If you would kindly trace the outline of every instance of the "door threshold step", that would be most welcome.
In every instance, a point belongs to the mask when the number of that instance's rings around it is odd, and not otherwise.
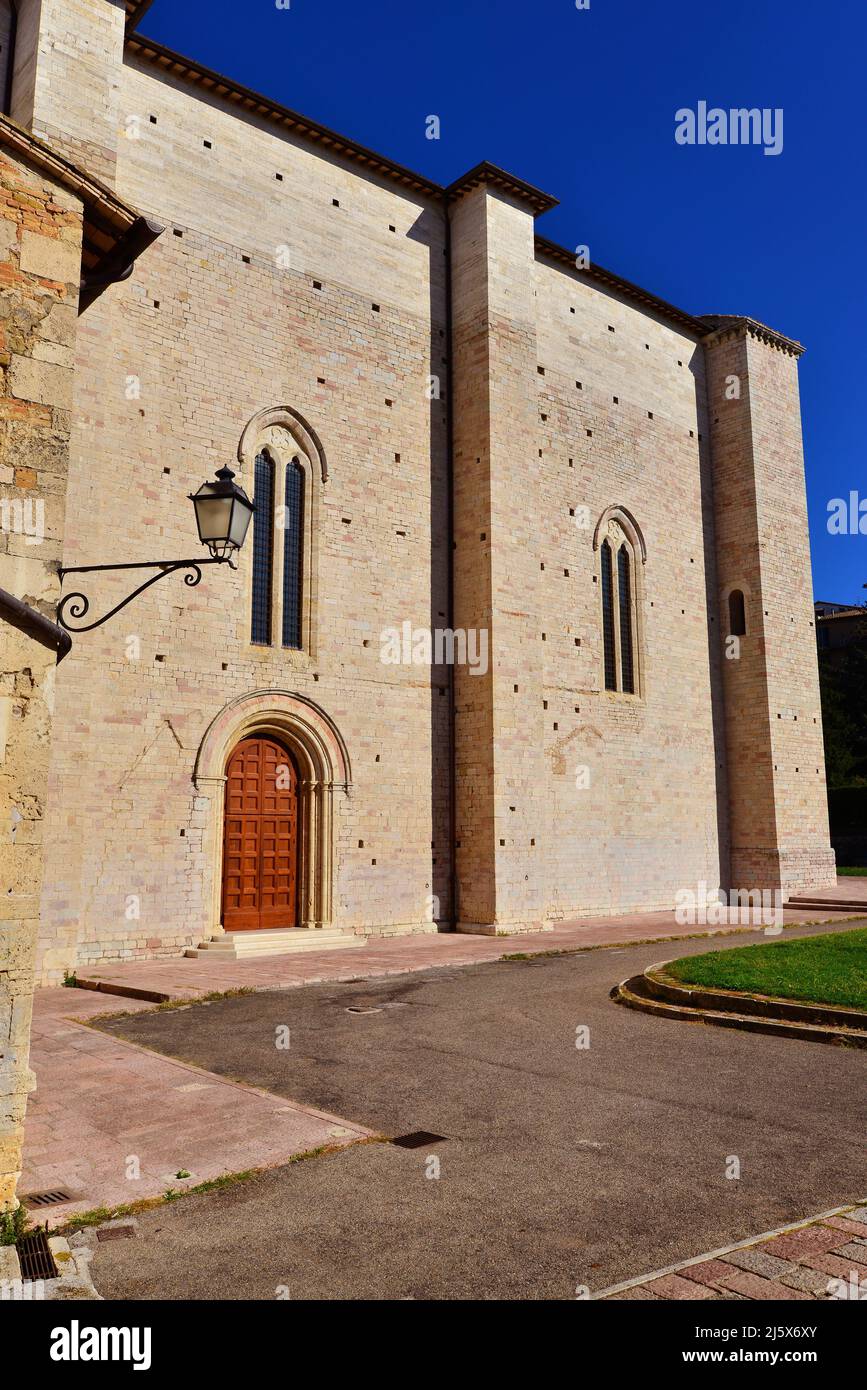
[[[204,942],[199,947],[185,950],[186,958],[218,960],[238,960],[304,952],[351,948],[365,945],[366,937],[330,929],[297,928],[293,929],[270,929],[229,932]]]

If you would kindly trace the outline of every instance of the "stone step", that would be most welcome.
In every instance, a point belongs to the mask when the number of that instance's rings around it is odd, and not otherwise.
[[[239,960],[274,955],[357,947],[365,945],[365,937],[336,930],[294,929],[230,932],[202,943],[200,947],[185,951],[186,958],[206,958],[212,960]]]
[[[859,911],[867,915],[867,898],[835,898],[813,895],[811,896],[795,896],[787,900],[786,907],[802,909],[807,908],[828,911],[839,911],[851,914]]]

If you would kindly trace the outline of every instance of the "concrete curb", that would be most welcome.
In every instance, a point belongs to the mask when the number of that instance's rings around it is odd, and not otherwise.
[[[660,1016],[803,1040],[867,1049],[867,1015],[859,1011],[733,991],[720,990],[683,984],[664,972],[675,958],[652,965],[639,975],[625,979],[611,990],[610,998],[626,1007]]]

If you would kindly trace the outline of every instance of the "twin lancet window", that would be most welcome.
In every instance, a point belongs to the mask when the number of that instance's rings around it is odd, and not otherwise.
[[[254,494],[252,588],[251,642],[261,645],[273,645],[278,592],[280,594],[279,621],[282,647],[296,649],[301,647],[302,620],[304,493],[305,473],[297,457],[287,463],[282,478],[278,478],[274,460],[268,451],[264,450],[255,457]],[[278,589],[275,583],[275,559],[282,567]],[[282,496],[276,493],[277,488],[282,489]],[[282,533],[282,547],[278,542]]]
[[[600,559],[602,599],[604,682],[605,690],[631,694],[636,694],[636,626],[634,618],[634,591],[633,554],[628,544],[607,538],[601,544]]]

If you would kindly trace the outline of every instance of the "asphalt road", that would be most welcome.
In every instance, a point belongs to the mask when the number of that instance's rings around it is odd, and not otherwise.
[[[345,1299],[573,1298],[578,1284],[593,1290],[867,1195],[865,1155],[865,1052],[660,1019],[630,1011],[607,998],[612,984],[658,960],[709,949],[703,941],[606,950],[258,994],[161,1013],[140,1013],[104,1026],[115,1034],[343,1116],[393,1137],[422,1128],[446,1138],[413,1151],[375,1142],[277,1169],[216,1194],[188,1197],[139,1216],[137,1239],[100,1243],[91,1269],[105,1298],[248,1299]],[[280,1026],[292,1030],[288,1051],[275,1045]],[[589,1048],[575,1047],[578,1027],[589,1028]],[[731,1155],[740,1161],[740,1178],[725,1177]],[[714,942],[742,946],[760,935]],[[439,1177],[429,1176],[431,1154],[439,1158]]]

